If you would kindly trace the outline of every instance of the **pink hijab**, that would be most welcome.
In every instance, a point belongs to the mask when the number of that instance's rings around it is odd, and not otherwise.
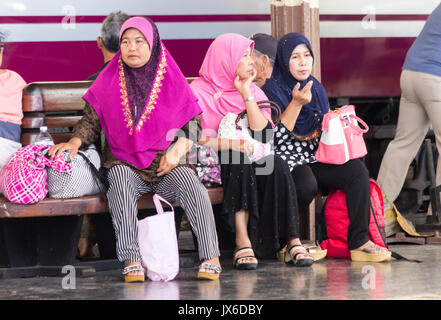
[[[136,17],[126,20],[121,29],[121,36],[128,28],[135,28],[143,33],[150,45],[151,51],[150,60],[142,67],[135,69],[128,67],[122,60],[120,50],[101,73],[83,97],[95,110],[98,116],[108,144],[113,155],[120,160],[130,163],[140,169],[148,168],[158,151],[166,150],[172,142],[169,138],[168,133],[180,129],[201,111],[187,81],[172,57],[161,41],[156,25],[149,19]],[[138,111],[132,104],[135,99],[142,102]],[[129,93],[131,87],[133,94]]]
[[[241,95],[234,87],[234,79],[236,76],[236,70],[239,63],[245,52],[250,47],[252,52],[254,46],[254,42],[241,35],[229,33],[221,35],[214,40],[210,46],[205,57],[199,72],[200,77],[195,80],[189,85],[198,99],[202,112],[201,116],[203,133],[205,137],[216,137],[219,125],[223,117],[229,112],[238,114],[245,109],[245,104]],[[256,101],[268,100],[263,91],[252,82],[251,87],[252,93]],[[267,109],[261,109],[264,116],[271,121],[271,112]]]

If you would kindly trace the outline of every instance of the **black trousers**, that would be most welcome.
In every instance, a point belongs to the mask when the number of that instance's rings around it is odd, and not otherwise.
[[[349,251],[358,248],[369,240],[367,236],[370,217],[370,196],[369,173],[362,161],[358,159],[354,159],[349,161],[342,165],[336,165],[319,163],[307,164],[295,167],[291,172],[295,183],[298,201],[300,210],[304,212],[318,192],[319,189],[325,191],[332,189],[340,189],[345,192],[350,224],[348,230],[348,243]]]

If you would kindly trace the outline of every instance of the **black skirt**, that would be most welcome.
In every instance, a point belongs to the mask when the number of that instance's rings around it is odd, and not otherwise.
[[[222,220],[233,233],[235,228],[235,212],[246,209],[249,213],[248,233],[257,258],[275,259],[277,253],[286,243],[289,238],[299,238],[299,215],[295,185],[286,162],[278,156],[268,156],[255,163],[250,163],[244,154],[232,151],[220,153],[222,182],[224,190],[224,200],[221,215]]]

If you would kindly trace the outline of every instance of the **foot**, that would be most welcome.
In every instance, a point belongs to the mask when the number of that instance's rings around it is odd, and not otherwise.
[[[235,268],[240,269],[245,269],[249,270],[256,269],[257,267],[258,261],[256,257],[255,256],[253,249],[250,247],[240,247],[235,250],[234,257],[234,264]]]
[[[205,260],[203,260],[201,264],[206,263],[212,264],[220,268],[221,268],[220,264],[219,257],[216,257],[211,259]],[[200,268],[199,271],[200,272],[205,273],[214,274],[216,273],[215,270],[208,268]]]
[[[382,254],[387,253],[390,251],[388,249],[377,245],[370,240],[363,245],[356,249],[354,250],[357,251],[361,251],[366,252],[370,254]]]
[[[386,248],[377,245],[371,241],[367,241],[365,244],[354,250],[350,250],[351,259],[352,261],[373,262],[377,262],[390,261],[391,257],[391,252]]]
[[[290,257],[294,264],[294,265],[301,266],[310,266],[314,262],[314,258],[313,257],[307,250],[303,245],[293,245],[288,251],[288,253]],[[286,258],[285,261],[287,260]]]
[[[203,261],[199,268],[198,275],[196,276],[200,279],[214,280],[218,280],[221,272],[222,272],[222,267],[221,269],[219,259],[217,256],[216,258],[208,259]]]
[[[93,251],[93,244],[90,240],[90,239],[86,237],[81,237],[78,244],[78,258],[85,258],[94,256]]]
[[[144,275],[144,269],[143,269],[140,262],[134,262],[130,263],[125,266],[123,274],[127,277],[143,277]],[[126,271],[126,267],[127,269],[134,266],[138,266],[142,267],[140,269],[127,272]]]

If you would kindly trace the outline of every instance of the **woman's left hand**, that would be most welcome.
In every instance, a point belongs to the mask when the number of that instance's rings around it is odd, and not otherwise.
[[[244,99],[252,95],[251,92],[251,83],[253,82],[257,75],[257,71],[253,69],[253,74],[249,77],[245,79],[240,79],[238,75],[234,80],[234,85],[237,91],[241,94]]]
[[[160,159],[160,163],[157,172],[157,176],[160,177],[167,174],[176,167],[179,163],[179,159],[175,154],[175,152],[171,152],[169,151]]]

